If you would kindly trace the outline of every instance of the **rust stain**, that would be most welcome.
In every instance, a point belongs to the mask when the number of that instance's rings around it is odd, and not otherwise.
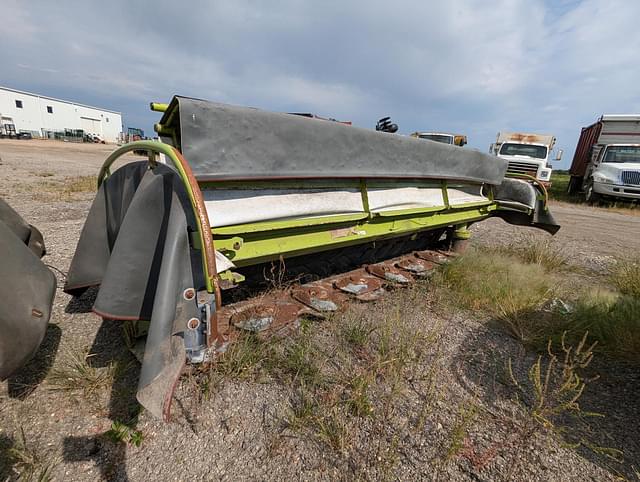
[[[332,238],[333,239],[345,237],[354,234],[353,229],[354,228],[338,228],[340,229],[335,229],[330,231],[330,234]]]
[[[544,139],[540,136],[534,134],[514,133],[510,135],[509,141],[516,141],[524,143],[539,143],[544,142]]]

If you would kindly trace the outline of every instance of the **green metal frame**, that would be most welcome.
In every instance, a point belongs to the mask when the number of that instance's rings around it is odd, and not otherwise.
[[[378,240],[387,239],[442,227],[464,225],[487,218],[497,208],[496,204],[488,202],[484,205],[418,214],[400,214],[394,217],[375,216],[370,219],[366,217],[360,220],[346,222],[338,216],[324,217],[324,224],[317,224],[310,226],[295,226],[285,227],[280,221],[276,227],[271,223],[260,223],[261,230],[252,232],[246,231],[243,234],[224,236],[219,233],[219,228],[212,229],[217,249],[240,267],[279,259],[280,255],[296,256]]]
[[[294,256],[307,254],[415,233],[422,231],[451,226],[463,226],[488,217],[499,206],[491,199],[474,202],[451,205],[448,190],[471,186],[475,184],[456,183],[452,185],[445,180],[403,179],[396,180],[346,179],[311,179],[307,180],[260,180],[253,182],[235,181],[206,182],[199,184],[203,190],[228,189],[323,188],[359,190],[362,197],[363,212],[348,214],[249,223],[212,228],[216,248],[240,267],[279,259],[281,255]],[[373,213],[369,208],[368,191],[374,188],[398,188],[417,187],[440,189],[443,202],[440,206],[400,209]]]
[[[493,212],[500,209],[499,203],[493,200],[493,193],[490,188],[487,199],[483,201],[450,205],[449,189],[475,185],[457,182],[453,184],[443,180],[399,180],[395,181],[363,179],[310,179],[306,180],[275,180],[203,182],[198,184],[199,189],[322,188],[347,188],[361,191],[363,212],[350,214],[249,223],[211,228],[216,249],[222,253],[240,267],[278,259],[282,256],[294,256],[320,252],[326,250],[407,235],[437,228],[452,227],[462,235],[468,225],[491,216]],[[408,187],[441,188],[443,202],[441,206],[413,208],[379,212],[372,212],[369,207],[368,191],[373,188]],[[172,163],[184,184],[196,216],[194,194],[173,147],[156,141],[137,141],[118,148],[107,159],[101,169],[98,178],[98,186],[109,176],[109,167],[121,156],[134,150],[148,150],[150,164],[156,163],[156,154],[164,154]],[[213,278],[216,274],[207,272],[206,260],[203,255],[203,265],[208,290],[214,290]],[[200,225],[192,239],[194,248],[201,249],[204,242]],[[540,185],[540,197],[546,201],[546,190]],[[222,273],[221,278],[233,279],[233,273]],[[158,111],[165,106],[157,106]]]

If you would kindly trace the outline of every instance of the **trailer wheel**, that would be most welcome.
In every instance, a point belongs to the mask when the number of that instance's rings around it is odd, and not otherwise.
[[[587,185],[585,189],[585,201],[591,205],[595,204],[599,204],[600,200],[600,196],[599,194],[595,192],[592,179],[590,180]]]

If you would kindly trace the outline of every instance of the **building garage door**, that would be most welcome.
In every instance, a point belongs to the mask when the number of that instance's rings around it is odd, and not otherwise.
[[[101,120],[87,117],[81,117],[81,127],[84,132],[92,134],[102,135],[102,127]]]

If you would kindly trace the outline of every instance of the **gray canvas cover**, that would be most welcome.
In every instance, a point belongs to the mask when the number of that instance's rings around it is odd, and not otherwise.
[[[26,363],[35,354],[43,339],[51,313],[51,309],[56,287],[56,279],[52,272],[39,260],[45,251],[42,236],[38,230],[24,221],[4,200],[0,199],[0,251],[1,255],[0,268],[0,380],[6,379]]]
[[[335,122],[224,104],[175,96],[160,123],[174,129],[177,135],[175,140],[168,136],[163,136],[163,141],[179,148],[191,166],[197,180],[300,178],[424,178],[462,180],[481,183],[500,184],[508,167],[505,160],[478,151],[410,137],[386,133],[350,126]]]

